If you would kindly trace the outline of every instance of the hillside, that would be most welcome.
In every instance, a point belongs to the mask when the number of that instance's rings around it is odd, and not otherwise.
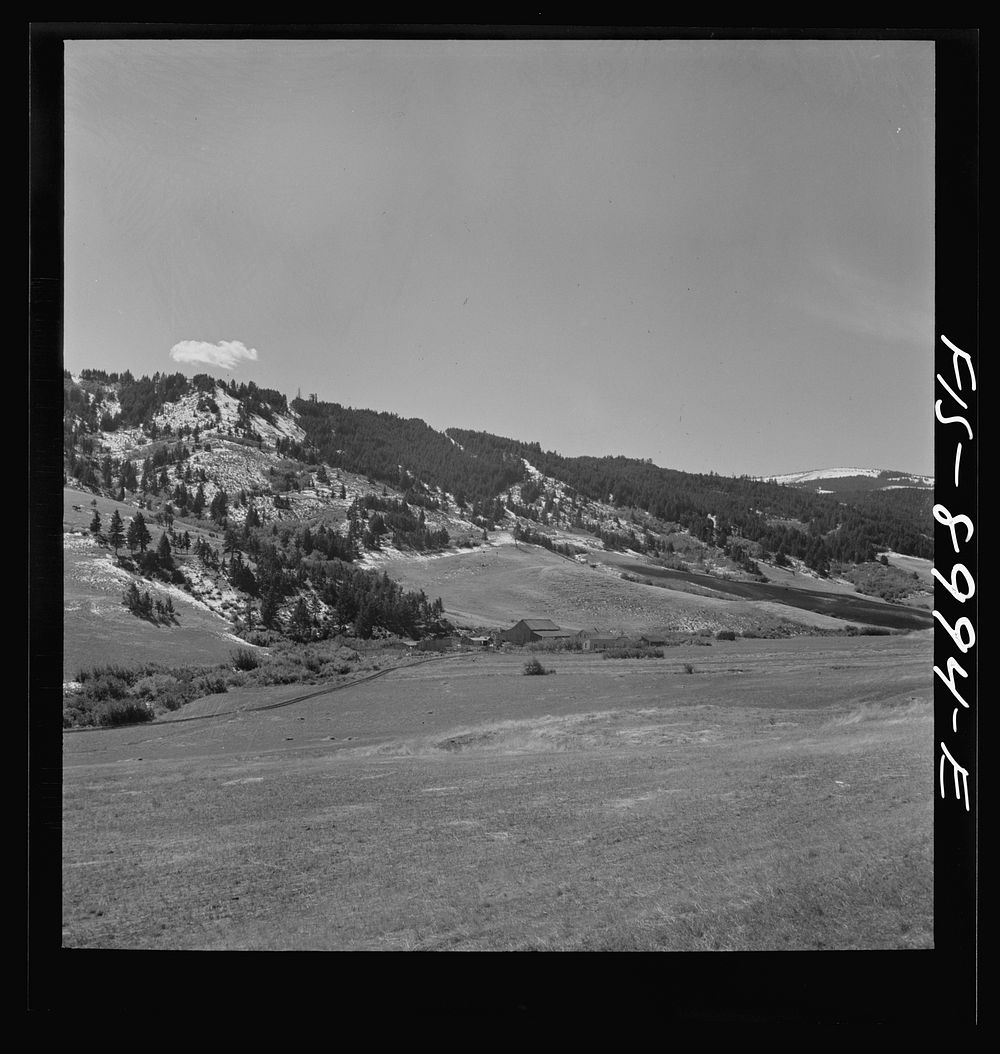
[[[66,671],[71,678],[103,637],[111,642],[100,658],[153,658],[182,649],[187,659],[219,662],[241,643],[263,647],[283,638],[306,641],[338,636],[441,636],[458,625],[496,629],[526,615],[551,617],[568,627],[671,627],[687,631],[798,632],[843,628],[847,621],[905,628],[909,619],[864,606],[829,608],[821,594],[882,596],[912,611],[927,603],[926,577],[918,574],[931,549],[929,491],[898,489],[831,495],[758,480],[686,473],[627,458],[564,457],[533,444],[459,429],[438,432],[421,420],[286,396],[254,385],[166,373],[142,378],[90,370],[64,379],[66,605]],[[795,604],[767,589],[777,584],[795,591]]]
[[[762,477],[765,481],[805,489],[811,489],[818,493],[835,493],[843,491],[889,490],[902,488],[924,490],[932,490],[934,485],[933,477],[893,470],[866,468],[842,468],[813,469],[808,471],[768,477]]]

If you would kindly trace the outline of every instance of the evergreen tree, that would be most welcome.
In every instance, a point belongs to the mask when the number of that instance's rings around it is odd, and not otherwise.
[[[125,543],[125,533],[122,520],[118,510],[114,509],[109,525],[108,539],[117,554],[118,549]]]
[[[130,522],[126,536],[126,540],[130,550],[139,549],[143,554],[152,539],[141,512],[137,512]]]
[[[221,525],[227,516],[228,510],[228,497],[225,490],[220,489],[213,498],[210,507],[210,514],[212,518]]]
[[[123,595],[123,604],[134,614],[140,614],[141,598],[135,581],[133,580]]]
[[[205,503],[204,486],[200,481],[199,483],[197,491],[191,505],[192,510],[200,519]]]
[[[261,621],[266,628],[274,629],[277,625],[280,608],[281,594],[276,585],[273,581],[262,600],[260,614]]]
[[[157,555],[160,567],[166,570],[171,570],[173,567],[172,550],[166,532],[161,534],[157,549]]]
[[[304,598],[300,597],[296,605],[291,622],[291,630],[293,635],[299,639],[308,639],[311,635],[313,620]]]
[[[91,533],[96,535],[101,531],[101,518],[99,512],[95,509],[94,514],[89,526]]]

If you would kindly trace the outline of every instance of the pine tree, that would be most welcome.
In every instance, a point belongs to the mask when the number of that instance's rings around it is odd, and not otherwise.
[[[272,584],[263,598],[261,604],[260,615],[261,621],[266,628],[271,629],[275,628],[277,623],[281,597],[276,585]]]
[[[143,554],[152,538],[151,537],[141,512],[137,512],[130,522],[126,537],[126,540],[130,550],[139,549]]]
[[[173,568],[172,550],[166,532],[161,534],[157,549],[157,556],[161,568],[168,570]]]
[[[213,498],[210,507],[210,514],[212,518],[221,525],[227,516],[228,510],[228,497],[225,490],[220,489]]]
[[[291,627],[293,635],[301,639],[305,639],[310,636],[313,624],[313,620],[304,598],[300,597],[296,605],[291,622]]]
[[[89,526],[91,533],[96,535],[101,531],[101,518],[99,512],[95,509],[94,514]]]
[[[121,546],[125,543],[125,534],[122,519],[117,509],[115,509],[110,520],[108,538],[116,553]]]
[[[141,598],[135,581],[131,581],[129,586],[123,595],[123,602],[133,614],[139,614],[141,605]]]
[[[200,518],[205,504],[204,485],[200,482],[191,506],[193,512]]]

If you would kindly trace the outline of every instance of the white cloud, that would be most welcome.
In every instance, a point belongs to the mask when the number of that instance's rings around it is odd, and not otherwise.
[[[170,356],[174,361],[184,363],[203,363],[233,371],[241,361],[257,361],[258,355],[256,349],[248,348],[240,341],[220,341],[214,344],[203,341],[187,341],[178,342],[170,349]]]

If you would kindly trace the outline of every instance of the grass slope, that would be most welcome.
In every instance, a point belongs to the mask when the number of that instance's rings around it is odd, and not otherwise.
[[[66,947],[252,949],[577,949],[638,950],[924,948],[932,945],[931,685],[927,676],[931,634],[904,637],[727,642],[656,662],[614,663],[582,655],[554,656],[555,677],[523,677],[520,656],[464,656],[445,658],[276,710],[224,714],[217,718],[64,736],[63,942]]]
[[[213,664],[227,659],[234,647],[246,645],[232,636],[230,623],[178,589],[137,579],[141,590],[148,590],[153,598],[170,596],[178,613],[177,624],[155,624],[132,615],[121,603],[122,594],[133,577],[114,565],[110,550],[94,541],[87,530],[95,508],[99,511],[105,530],[116,508],[127,526],[137,507],[100,497],[94,507],[91,494],[67,488],[64,493],[64,567],[63,680],[72,680],[81,669],[109,663],[173,662]],[[150,528],[155,542],[160,534],[155,524]]]
[[[403,559],[384,562],[384,569],[407,589],[423,589],[428,596],[441,596],[448,617],[463,625],[509,626],[523,617],[550,618],[563,627],[575,629],[595,627],[637,632],[652,626],[688,631],[766,629],[784,622],[835,629],[844,627],[845,622],[829,616],[766,602],[726,599],[717,594],[701,596],[688,589],[667,589],[624,580],[617,574],[595,569],[539,547],[521,544],[517,547],[504,545],[431,559]],[[713,583],[707,579],[704,588],[707,593]]]

